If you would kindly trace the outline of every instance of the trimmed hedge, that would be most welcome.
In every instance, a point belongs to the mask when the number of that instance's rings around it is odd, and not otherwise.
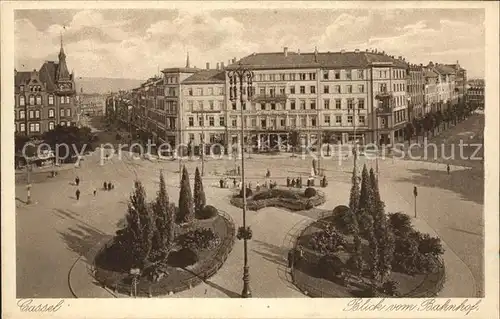
[[[312,197],[316,196],[317,192],[316,189],[312,188],[313,187],[310,187],[306,188],[304,192],[304,196],[308,198],[312,198]]]
[[[307,210],[325,203],[325,198],[324,194],[319,192],[314,196],[310,198],[306,198],[300,193],[292,190],[276,189],[262,191],[247,199],[247,209],[250,210],[256,211],[266,207],[279,207],[295,211]],[[230,201],[232,205],[241,208],[243,207],[243,202],[241,196],[233,196]],[[269,198],[270,194],[278,196]],[[260,197],[265,199],[255,199]],[[269,194],[262,194],[267,193]]]
[[[252,197],[253,192],[252,191],[249,187],[248,189],[247,187],[246,192],[245,194],[247,198]],[[243,190],[239,190],[241,191],[239,192],[238,197],[242,198],[243,196]]]
[[[208,205],[207,204],[201,211],[196,214],[196,218],[199,219],[207,219],[212,218],[218,215],[218,210],[214,206]]]

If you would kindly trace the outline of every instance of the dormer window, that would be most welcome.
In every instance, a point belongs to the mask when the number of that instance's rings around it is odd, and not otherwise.
[[[20,91],[23,92],[24,92],[24,85],[20,85]]]

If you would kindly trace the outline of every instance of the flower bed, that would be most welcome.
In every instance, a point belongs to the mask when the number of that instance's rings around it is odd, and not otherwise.
[[[315,297],[375,297],[371,295],[363,295],[369,292],[371,283],[366,275],[357,276],[352,274],[348,268],[344,268],[348,274],[347,280],[326,279],[323,274],[319,271],[324,254],[320,253],[325,245],[318,245],[317,241],[322,238],[326,238],[324,232],[329,230],[326,224],[335,229],[329,231],[334,239],[338,237],[341,232],[336,230],[336,222],[340,220],[334,214],[313,222],[303,229],[297,239],[296,247],[301,247],[302,254],[292,270],[292,279],[295,285],[308,296]],[[398,297],[419,298],[436,297],[444,285],[445,277],[445,268],[440,256],[428,256],[436,262],[437,268],[425,270],[410,274],[394,270],[386,280],[397,283]],[[353,238],[349,235],[343,235],[345,240],[336,240],[344,246],[334,254],[344,266],[352,255],[350,250],[353,245]],[[362,243],[364,254],[369,252],[368,243],[364,238]],[[376,297],[390,297],[387,293],[376,291]]]
[[[167,275],[157,282],[150,281],[144,277],[140,279],[137,285],[137,295],[143,297],[165,295],[172,293],[177,293],[191,288],[214,275],[222,266],[232,249],[235,239],[235,226],[230,216],[219,210],[219,216],[209,220],[199,220],[195,222],[194,229],[212,229],[219,239],[217,246],[212,249],[201,249],[197,252],[198,260],[195,264],[183,268],[179,268],[167,265]],[[111,243],[102,248],[94,260],[94,277],[101,285],[113,291],[127,295],[131,293],[131,278],[128,272],[114,270],[114,265],[110,265],[108,260],[103,257],[113,249],[113,244]],[[180,230],[186,233],[193,230],[191,229]]]
[[[256,211],[266,207],[279,207],[288,209],[292,211],[296,211],[307,210],[325,203],[325,194],[317,190],[315,195],[309,198],[304,195],[305,191],[285,188],[275,188],[273,189],[265,189],[258,192],[247,198],[246,202],[248,210]],[[233,196],[230,201],[232,205],[241,208],[243,207],[243,199],[239,196]]]

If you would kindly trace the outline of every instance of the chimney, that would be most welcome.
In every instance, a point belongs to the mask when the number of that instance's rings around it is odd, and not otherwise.
[[[288,56],[288,47],[284,47],[283,50],[285,58],[286,57]]]
[[[359,49],[355,49],[355,53],[359,53],[361,51]]]
[[[221,69],[224,69],[225,67],[224,62],[221,62]]]
[[[207,70],[210,69],[210,64],[208,61],[206,64],[206,68]]]
[[[219,70],[220,69],[220,65],[218,61],[216,64],[216,69]]]

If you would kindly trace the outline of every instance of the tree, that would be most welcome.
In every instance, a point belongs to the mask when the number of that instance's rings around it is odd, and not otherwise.
[[[362,171],[361,185],[359,201],[358,207],[356,211],[356,215],[358,220],[361,231],[364,235],[368,231],[370,226],[368,225],[370,221],[365,217],[371,215],[371,210],[372,192],[369,177],[368,170],[365,164]]]
[[[202,211],[206,204],[206,197],[204,191],[202,179],[198,168],[197,166],[195,172],[194,193],[194,204],[195,214],[198,216]]]
[[[348,231],[356,235],[359,231],[359,227],[356,214],[358,208],[360,195],[359,181],[357,175],[357,170],[354,166],[352,177],[352,184],[350,194],[349,205],[349,209],[346,213],[348,226]]]
[[[373,194],[374,208],[373,214],[374,222],[374,235],[378,244],[378,253],[379,251],[378,264],[379,277],[383,283],[390,273],[392,266],[395,243],[394,242],[394,235],[391,228],[388,226],[387,217],[385,213],[385,204],[381,199],[378,185],[378,181],[372,169],[370,169],[370,181]]]
[[[170,205],[162,170],[160,173],[160,179],[159,188],[155,202],[153,204],[153,212],[155,219],[155,235],[153,239],[153,249],[156,256],[162,256],[166,258],[172,247],[174,242],[174,226],[175,228],[174,220],[175,208]]]
[[[183,170],[180,188],[179,201],[179,208],[178,213],[176,217],[176,223],[187,223],[193,220],[194,216],[194,206],[192,194],[189,180],[189,176],[187,170],[185,166],[183,166]]]
[[[154,219],[150,207],[146,202],[146,194],[141,182],[136,180],[134,192],[131,195],[129,200],[126,218],[126,224],[125,228],[117,232],[117,241],[122,250],[129,253],[131,267],[136,268],[143,269],[147,266],[153,244],[154,226]]]
[[[363,217],[368,221],[365,224],[366,229],[365,231],[369,246],[369,258],[368,263],[370,272],[370,276],[372,280],[378,279],[379,271],[379,250],[378,243],[375,236],[374,229],[374,224],[373,217],[369,215]]]
[[[412,123],[407,123],[405,127],[405,136],[409,144],[411,144],[411,139],[413,136],[415,130],[414,129],[414,125],[413,127]]]

